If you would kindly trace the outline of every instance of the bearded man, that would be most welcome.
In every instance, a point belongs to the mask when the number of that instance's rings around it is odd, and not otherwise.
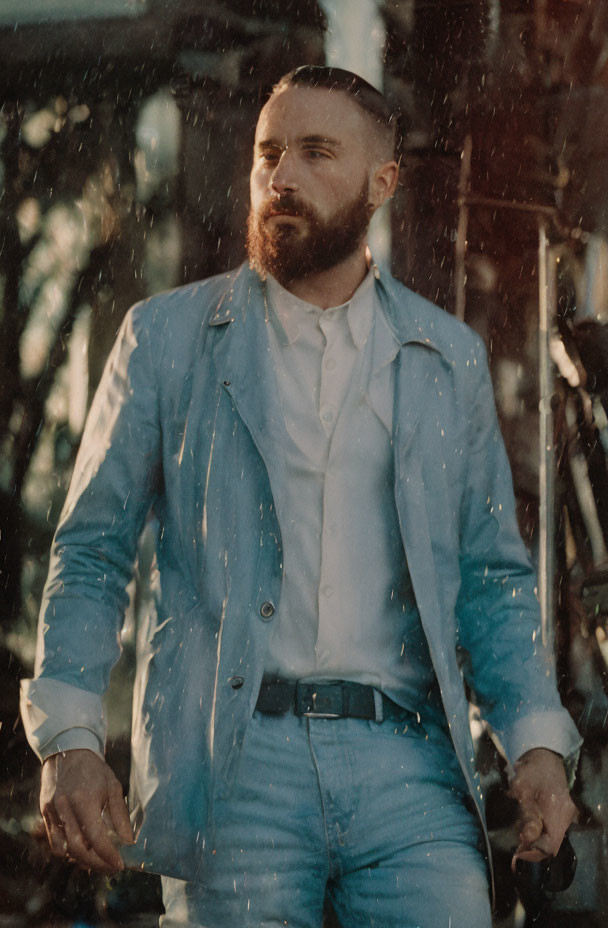
[[[481,791],[473,757],[462,671],[515,770],[512,792],[521,803],[519,856],[534,860],[555,853],[574,814],[562,761],[576,750],[579,738],[557,695],[551,659],[541,647],[534,575],[517,530],[509,470],[498,428],[483,346],[468,328],[411,292],[371,261],[365,242],[369,219],[396,187],[395,126],[384,97],[358,77],[340,70],[306,66],[283,77],[261,112],[255,137],[248,232],[249,267],[151,298],[128,313],[93,405],[57,536],[41,614],[41,632],[35,678],[23,685],[23,715],[31,743],[43,761],[41,807],[53,851],[108,873],[127,864],[163,874],[164,927],[286,926],[320,928],[326,892],[343,926],[487,928],[491,922]],[[133,722],[130,821],[119,786],[103,758],[104,724],[101,697],[119,650],[119,632],[141,527],[151,508],[157,523],[156,609],[140,630]],[[120,855],[107,834],[112,827],[125,846]]]

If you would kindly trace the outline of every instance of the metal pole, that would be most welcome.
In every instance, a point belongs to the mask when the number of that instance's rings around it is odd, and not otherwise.
[[[539,481],[539,544],[538,587],[541,616],[542,644],[553,648],[555,635],[554,608],[555,551],[555,468],[553,438],[553,423],[551,401],[554,390],[554,377],[550,353],[550,341],[555,310],[556,285],[554,255],[547,241],[545,224],[539,221],[539,234],[538,267],[539,273]]]
[[[384,75],[384,62],[383,58],[386,39],[384,20],[381,14],[380,0],[357,0],[357,4],[349,0],[320,0],[320,5],[326,15],[328,26],[325,38],[325,56],[327,65],[354,71],[378,89],[383,91]],[[391,237],[391,220],[390,201],[387,201],[374,215],[370,224],[368,241],[375,260],[390,265],[392,248]]]
[[[459,198],[458,202],[459,210],[458,228],[455,246],[455,283],[456,299],[455,314],[458,319],[464,322],[466,301],[466,255],[469,208],[465,199],[470,181],[472,149],[472,137],[470,133],[465,138],[461,158],[461,163],[459,181]]]

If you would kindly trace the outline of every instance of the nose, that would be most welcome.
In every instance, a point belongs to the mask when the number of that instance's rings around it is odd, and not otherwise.
[[[287,192],[296,192],[299,188],[295,175],[295,169],[294,160],[286,147],[281,154],[279,160],[270,177],[270,184],[272,191],[279,194]]]

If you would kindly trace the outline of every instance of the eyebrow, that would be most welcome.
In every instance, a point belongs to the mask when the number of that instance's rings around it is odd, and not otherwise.
[[[323,144],[338,149],[342,149],[343,145],[340,141],[334,138],[326,136],[313,134],[298,138],[297,143],[304,145],[316,145]],[[284,148],[283,142],[275,138],[268,138],[257,143],[257,149],[280,149]]]
[[[304,144],[324,144],[336,148],[343,148],[342,143],[338,140],[330,137],[318,135],[309,135],[297,140]]]

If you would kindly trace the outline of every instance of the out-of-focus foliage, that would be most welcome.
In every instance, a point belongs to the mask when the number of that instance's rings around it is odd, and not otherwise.
[[[315,3],[208,4],[202,14],[198,3],[149,3],[129,20],[85,21],[84,16],[0,29],[0,55],[4,94],[0,104],[2,195],[0,202],[0,284],[3,299],[0,321],[0,494],[0,602],[5,627],[32,629],[44,570],[41,562],[60,509],[88,403],[122,316],[132,303],[152,292],[224,269],[242,259],[251,135],[261,97],[285,69],[303,60],[320,60],[322,16]],[[31,636],[16,642],[30,658]]]
[[[88,923],[129,912],[150,913],[147,924],[157,921],[158,898],[155,882],[122,880],[108,893],[102,880],[77,875],[64,862],[51,862],[35,813],[36,764],[17,724],[17,678],[31,672],[37,614],[52,535],[65,496],[88,405],[120,322],[129,306],[149,294],[223,269],[242,261],[251,137],[261,99],[285,70],[307,60],[322,61],[322,13],[311,3],[233,3],[147,2],[129,19],[61,17],[9,27],[0,19],[0,542],[0,752],[2,767],[0,802],[0,913],[21,912],[26,921],[38,925],[50,917]],[[125,783],[128,777],[129,683],[132,666],[128,624],[124,659],[116,670],[110,701],[110,762]]]

